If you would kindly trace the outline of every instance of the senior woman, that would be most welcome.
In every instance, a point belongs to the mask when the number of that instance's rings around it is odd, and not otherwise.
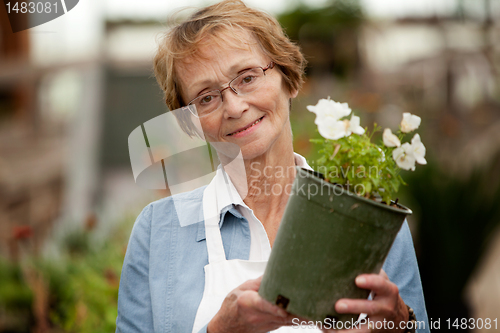
[[[244,163],[248,188],[246,196],[239,192],[225,193],[223,185],[224,168],[220,168],[210,185],[181,195],[190,203],[183,208],[204,217],[204,221],[181,228],[171,196],[149,204],[139,216],[133,228],[122,271],[118,303],[117,332],[266,332],[275,330],[294,332],[306,328],[295,327],[292,315],[258,296],[260,279],[271,250],[288,198],[289,191],[268,190],[290,188],[295,176],[294,165],[309,168],[304,158],[294,153],[289,115],[291,102],[301,86],[305,60],[298,47],[288,39],[275,19],[264,13],[247,7],[239,0],[226,0],[200,10],[165,34],[154,61],[155,75],[164,92],[167,106],[172,110],[194,104],[206,140],[213,143],[232,143],[240,148]],[[396,322],[395,332],[405,332],[396,324],[410,319],[409,306],[413,308],[419,321],[427,321],[417,264],[408,227],[405,222],[387,259],[381,274],[360,275],[355,281],[358,286],[372,291],[372,300],[341,299],[334,306],[339,313],[366,313],[373,322]],[[177,119],[187,133],[196,133],[187,115]],[[234,173],[224,181],[235,183],[242,180]],[[370,331],[373,327],[364,326],[361,331]],[[277,174],[272,170],[292,170]],[[389,330],[386,326],[378,331]]]

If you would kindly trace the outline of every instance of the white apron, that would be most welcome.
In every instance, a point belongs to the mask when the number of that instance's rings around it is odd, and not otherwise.
[[[215,182],[211,182],[205,189],[203,197],[203,203],[206,239],[208,254],[209,264],[204,267],[205,275],[205,286],[203,296],[196,315],[192,332],[196,333],[212,319],[219,310],[224,300],[228,293],[249,279],[255,279],[264,274],[267,261],[253,261],[237,259],[227,260],[223,246],[219,225],[220,214],[217,210],[217,206],[215,186]],[[319,329],[305,328],[300,329],[297,327],[290,326],[288,327],[282,327],[272,332],[287,333],[296,333],[305,330],[310,333],[321,332]]]

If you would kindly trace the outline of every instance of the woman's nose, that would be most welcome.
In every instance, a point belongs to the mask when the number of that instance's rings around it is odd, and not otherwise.
[[[223,95],[222,104],[223,112],[225,119],[232,118],[241,118],[242,113],[248,109],[248,104],[245,100],[244,96],[239,95],[231,89],[227,89]]]

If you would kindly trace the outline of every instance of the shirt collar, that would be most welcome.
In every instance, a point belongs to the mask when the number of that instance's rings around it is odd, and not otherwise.
[[[239,218],[241,218],[241,214],[235,209],[231,209],[233,206],[240,205],[249,209],[247,205],[243,201],[240,195],[236,189],[227,173],[223,171],[221,166],[219,165],[216,175],[214,178],[217,200],[217,208],[219,212],[224,213],[229,210],[234,215]],[[294,153],[295,165],[309,170],[313,170],[308,164],[305,158],[299,154]]]
[[[294,152],[295,164],[300,167],[313,171],[312,167],[310,166],[309,165],[306,160],[303,156]]]

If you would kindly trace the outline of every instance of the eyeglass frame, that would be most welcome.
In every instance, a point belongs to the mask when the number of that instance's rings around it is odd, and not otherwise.
[[[217,89],[211,90],[205,93],[200,96],[198,96],[191,100],[187,105],[189,107],[190,105],[194,105],[195,104],[190,104],[194,101],[204,95],[214,92],[219,92],[219,94],[221,98],[221,103],[222,101],[223,103],[224,99],[222,92],[230,88],[236,95],[239,95],[237,91],[231,86],[231,83],[245,74],[250,71],[258,68],[262,69],[264,76],[266,75],[266,71],[275,67],[275,63],[276,62],[272,61],[265,67],[253,67],[246,70],[229,81],[228,86],[222,89]],[[209,113],[203,116],[198,116],[200,115],[194,114],[191,110],[191,108],[189,108],[190,111],[195,117],[199,118],[207,116],[213,113],[218,110],[220,106],[219,107],[215,109]]]

